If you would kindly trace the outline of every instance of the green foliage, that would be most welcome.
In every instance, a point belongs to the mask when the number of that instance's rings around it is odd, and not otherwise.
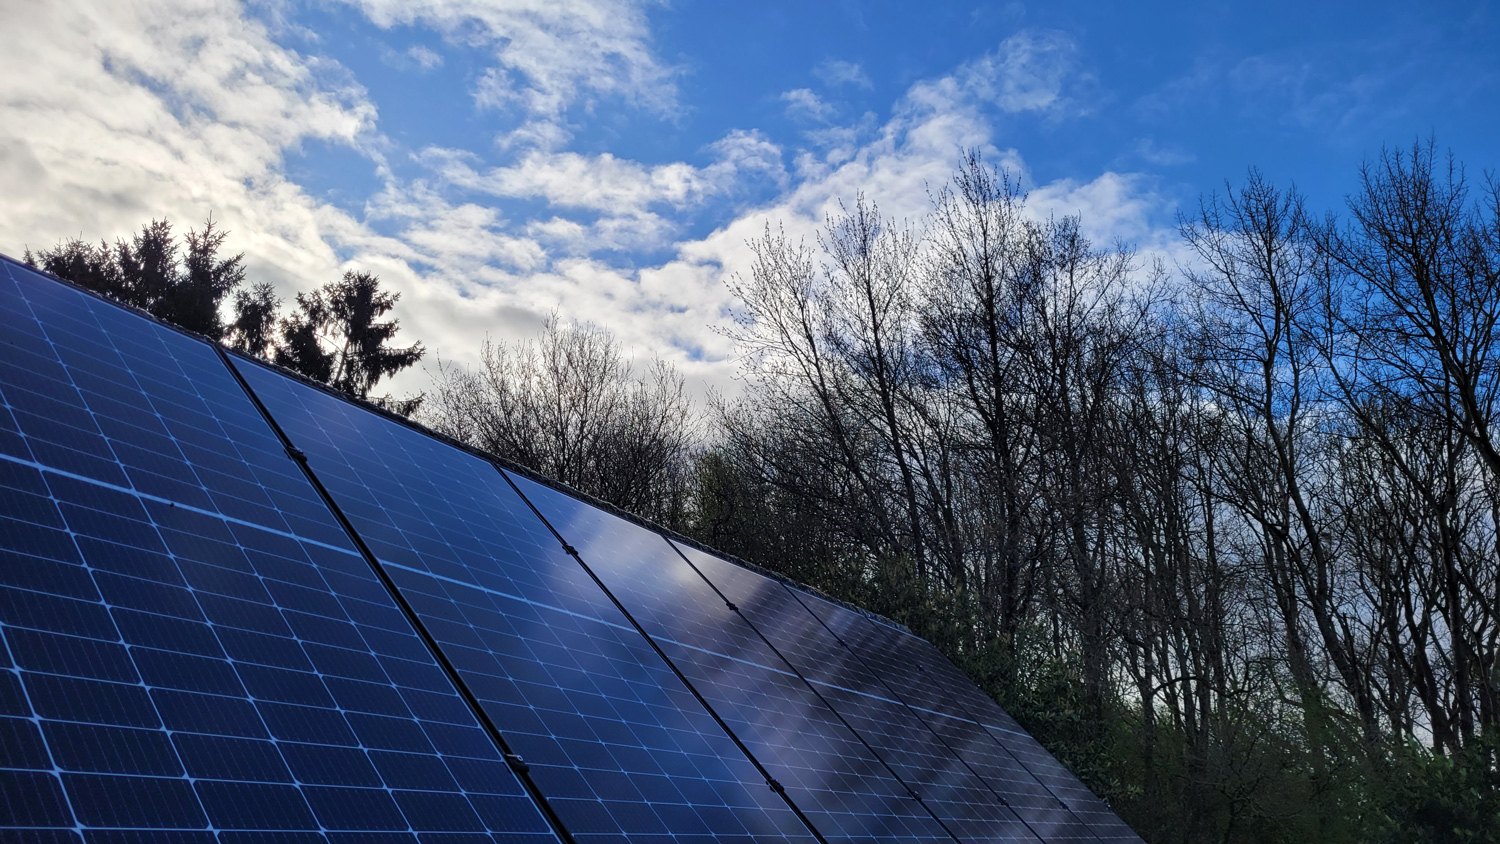
[[[1415,743],[1394,744],[1384,753],[1379,789],[1375,795],[1373,840],[1393,844],[1416,844],[1420,842],[1453,842],[1459,844],[1500,841],[1500,770],[1496,763],[1500,755],[1500,742],[1493,734],[1474,740],[1456,755],[1437,754]]]

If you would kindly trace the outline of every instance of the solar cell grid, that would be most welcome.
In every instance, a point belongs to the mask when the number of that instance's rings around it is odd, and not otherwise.
[[[238,367],[338,503],[514,750],[524,758],[536,782],[575,839],[589,842],[812,841],[810,834],[679,679],[489,463],[430,437],[249,362]]]
[[[1136,844],[1141,840],[1116,814],[1043,748],[929,642],[802,592],[798,599],[872,662],[872,667],[936,729],[951,737],[951,743],[995,788],[1005,794],[1015,810],[1024,817],[1048,840],[1106,841],[1115,844]]]
[[[699,571],[755,625],[771,644],[814,684],[825,699],[920,796],[958,838],[967,841],[1036,841],[1040,840],[960,758],[864,664],[857,653],[841,646],[837,638],[785,588],[774,580],[687,545],[675,545]]]
[[[0,815],[20,840],[161,841],[414,841],[422,833],[467,833],[472,840],[552,841],[548,827],[430,654],[208,346],[53,281],[0,261],[0,405],[0,514],[0,716]]]
[[[905,634],[848,609],[790,587],[783,587],[792,597],[822,620],[834,634],[845,641],[893,694],[910,706],[915,716],[939,736],[1034,832],[1046,841],[1096,842],[1097,836],[982,726],[963,715],[964,709],[944,691],[945,685],[931,681],[906,652],[902,651],[894,638]]]
[[[828,841],[883,839],[952,841],[950,834],[813,691],[674,551],[663,537],[524,478],[512,476],[524,493],[584,560],[770,772]]]

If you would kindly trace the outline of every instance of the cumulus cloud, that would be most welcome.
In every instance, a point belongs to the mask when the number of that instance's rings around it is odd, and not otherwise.
[[[503,338],[531,333],[550,310],[606,325],[643,358],[656,353],[676,360],[698,389],[733,388],[733,349],[713,330],[732,306],[721,280],[751,266],[747,242],[776,220],[794,234],[811,234],[838,202],[862,191],[888,215],[916,220],[927,208],[928,189],[946,181],[963,147],[982,147],[991,161],[1024,172],[1020,154],[996,145],[993,108],[1049,114],[1073,108],[1077,61],[1064,42],[1035,32],[949,74],[915,83],[882,119],[868,114],[844,125],[825,124],[810,148],[788,152],[759,131],[732,130],[687,161],[644,163],[612,154],[569,151],[568,109],[613,96],[664,114],[676,108],[673,73],[651,54],[644,4],[617,2],[558,2],[536,7],[449,0],[351,0],[382,26],[414,25],[438,30],[454,47],[482,48],[495,58],[473,93],[489,107],[513,109],[524,118],[498,167],[481,151],[433,148],[418,152],[418,178],[398,178],[382,158],[395,148],[381,137],[374,103],[344,67],[279,45],[264,25],[231,0],[150,0],[129,4],[80,0],[72,4],[25,4],[8,11],[0,67],[0,240],[6,250],[48,246],[66,236],[124,235],[153,215],[190,225],[211,211],[232,230],[231,245],[247,252],[252,278],[276,282],[284,295],[335,278],[346,267],[372,271],[402,296],[403,337],[422,340],[446,359],[470,360],[486,335]],[[1156,198],[1136,176],[1106,174],[1096,179],[1043,186],[1034,192],[1038,208],[1081,213],[1099,229],[1147,241]],[[355,212],[325,204],[285,177],[285,156],[314,141],[366,156],[383,186]],[[707,209],[730,220],[705,236],[684,239],[685,221]],[[826,77],[859,87],[857,68],[825,63]],[[396,390],[422,389],[424,375],[405,374]],[[407,52],[417,67],[433,61]]]
[[[663,214],[699,206],[710,198],[732,194],[748,179],[763,178],[780,185],[786,178],[779,148],[760,133],[737,130],[707,147],[714,160],[702,167],[682,162],[649,165],[609,154],[585,155],[578,153],[531,150],[509,165],[482,168],[476,155],[458,150],[433,148],[422,152],[421,162],[446,185],[496,197],[536,200],[559,212],[589,212],[592,221],[570,220],[560,216],[535,225],[536,235],[574,254],[586,247],[601,249],[659,248],[668,245],[679,226]]]
[[[244,249],[257,276],[289,285],[292,279],[326,277],[339,263],[323,234],[339,213],[321,206],[279,174],[284,155],[311,140],[358,148],[369,139],[377,113],[362,89],[337,65],[303,56],[274,44],[264,26],[224,0],[159,0],[139,3],[34,3],[9,6],[0,57],[0,187],[7,199],[0,207],[0,242],[6,250],[48,246],[66,236],[124,235],[149,217],[166,215],[183,226],[200,221],[211,212],[233,230],[235,246]]]

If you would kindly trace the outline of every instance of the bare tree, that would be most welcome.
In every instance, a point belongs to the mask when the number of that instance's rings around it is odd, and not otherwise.
[[[563,323],[554,313],[537,339],[504,345],[486,341],[477,369],[440,364],[426,419],[439,431],[566,483],[627,510],[677,526],[685,519],[687,481],[696,433],[696,413],[685,392],[683,378],[669,365],[657,359],[637,375],[616,338],[595,325]]]

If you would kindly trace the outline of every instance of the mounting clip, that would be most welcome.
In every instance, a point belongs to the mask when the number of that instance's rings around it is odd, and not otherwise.
[[[307,458],[304,452],[297,448],[290,445],[286,447],[286,453],[295,461],[302,463],[307,463]]]
[[[579,555],[577,549],[573,546],[563,541],[562,545],[562,549],[567,554],[571,556],[578,557]]]
[[[773,778],[768,778],[767,783],[770,789],[774,792],[781,794],[785,794],[785,788],[780,782]]]
[[[738,612],[738,608],[736,604],[732,602],[726,600],[725,604],[730,611]]]
[[[520,755],[513,753],[505,753],[504,758],[513,770],[520,774],[526,774],[530,770],[529,766]]]

